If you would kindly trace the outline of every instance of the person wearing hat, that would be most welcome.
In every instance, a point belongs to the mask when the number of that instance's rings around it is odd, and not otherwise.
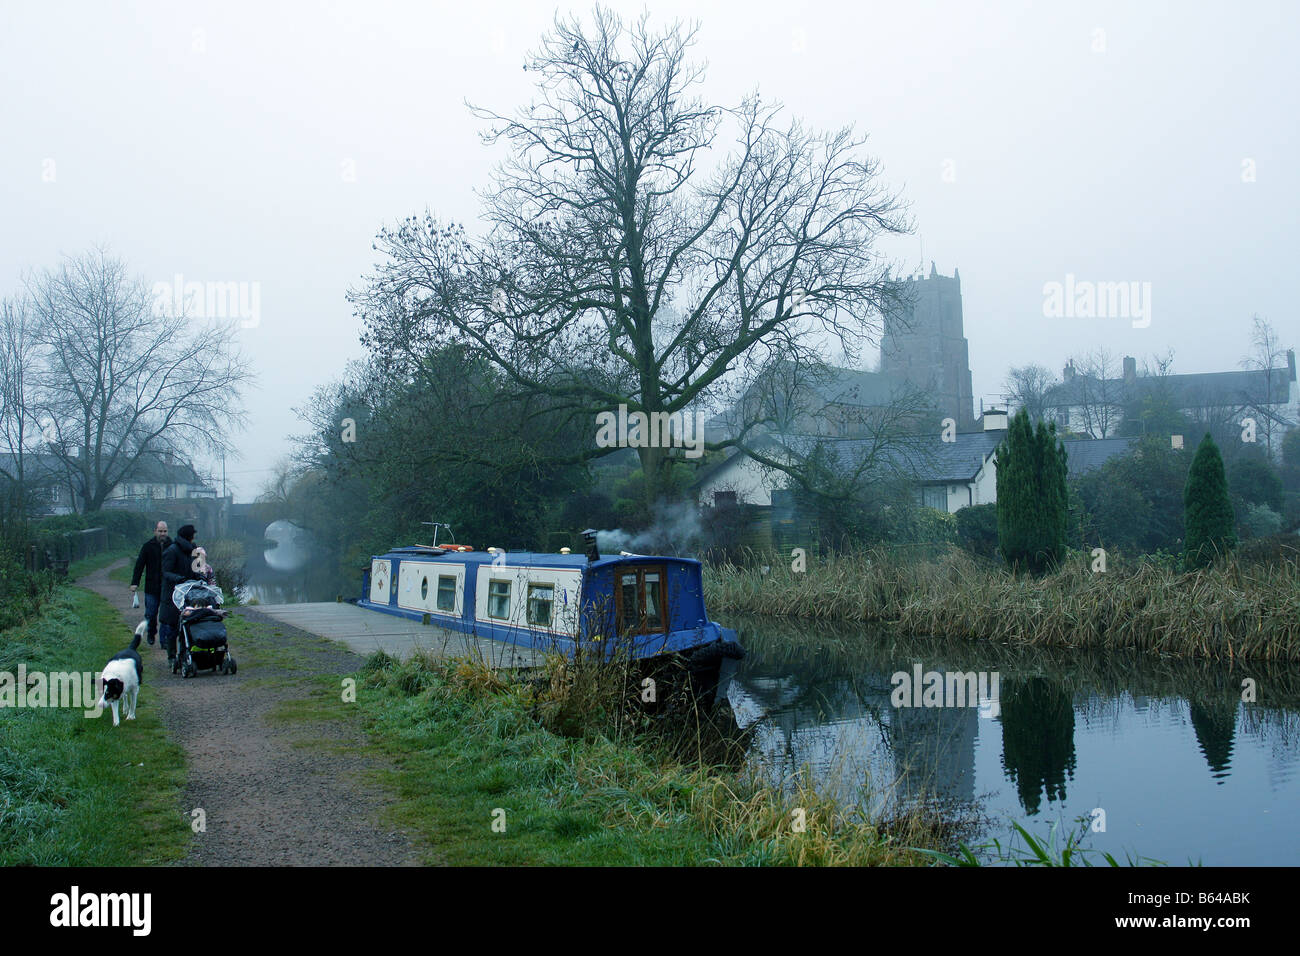
[[[159,614],[159,633],[161,642],[168,656],[168,665],[175,672],[176,643],[179,627],[179,612],[172,599],[175,587],[185,581],[200,579],[201,575],[193,568],[193,554],[195,549],[196,531],[194,525],[186,524],[179,529],[176,538],[164,552],[162,558],[162,577],[163,583],[161,603]]]

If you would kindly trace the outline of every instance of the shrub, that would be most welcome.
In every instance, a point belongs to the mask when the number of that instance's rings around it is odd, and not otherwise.
[[[1250,505],[1242,522],[1243,529],[1247,532],[1247,536],[1251,538],[1262,538],[1279,534],[1282,529],[1282,519],[1280,515],[1266,505]]]
[[[998,545],[997,510],[995,503],[988,503],[959,509],[954,516],[957,529],[957,539],[960,546],[971,553],[989,558],[996,558]]]
[[[1265,505],[1274,512],[1280,512],[1282,507],[1283,485],[1280,475],[1261,448],[1258,452],[1243,455],[1233,463],[1229,477],[1229,489],[1232,494],[1239,497],[1248,505]]]

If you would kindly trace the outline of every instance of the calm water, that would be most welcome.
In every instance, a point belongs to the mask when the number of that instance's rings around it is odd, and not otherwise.
[[[248,558],[246,565],[249,584],[239,595],[246,600],[254,599],[263,604],[295,603],[333,601],[340,594],[344,599],[359,597],[361,592],[361,571],[358,567],[354,572],[339,567],[337,562],[321,554],[309,534],[286,521],[277,521],[268,526],[263,539],[246,543]],[[275,547],[263,548],[263,542],[273,543]]]
[[[1199,861],[1208,865],[1300,865],[1300,774],[1300,669],[1197,664],[1124,655],[1014,650],[1005,646],[898,639],[855,629],[748,621],[731,617],[749,651],[730,695],[738,716],[755,730],[750,759],[758,771],[785,786],[806,764],[821,788],[844,800],[860,797],[867,782],[904,802],[926,792],[977,805],[994,820],[985,837],[1005,838],[1013,819],[1040,836],[1057,820],[1064,830],[1077,829],[1076,819],[1104,810],[1105,832],[1089,832],[1085,845],[1124,858],[1125,851],[1177,865]],[[913,673],[918,662],[925,671],[985,672],[998,675],[998,693],[980,706],[894,707],[892,674]],[[1256,680],[1258,702],[1241,702],[1244,678]]]

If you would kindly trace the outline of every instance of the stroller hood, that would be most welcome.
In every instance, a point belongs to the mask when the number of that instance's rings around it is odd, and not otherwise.
[[[221,589],[215,585],[211,585],[199,580],[190,580],[175,586],[172,597],[172,601],[179,610],[189,606],[221,606],[224,598]]]

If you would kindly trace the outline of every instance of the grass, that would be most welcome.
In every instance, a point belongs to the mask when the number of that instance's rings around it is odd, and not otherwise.
[[[417,656],[400,663],[379,652],[369,658],[358,682],[358,705],[372,738],[397,764],[385,779],[398,796],[391,820],[421,835],[434,859],[456,865],[924,865],[932,862],[919,848],[946,850],[953,846],[953,823],[919,812],[887,821],[870,819],[856,808],[838,806],[803,784],[784,794],[732,767],[681,760],[646,731],[628,728],[615,739],[587,724],[569,736],[546,729],[557,694],[563,695],[569,678],[554,669],[542,682],[506,683],[479,664]],[[556,726],[575,728],[570,720]]]
[[[124,549],[114,549],[84,558],[69,565],[68,574],[68,581],[73,582],[94,572],[125,558],[132,562],[138,553],[138,550]],[[122,569],[116,569],[109,573],[109,578],[129,586],[133,564],[129,563]]]
[[[1147,562],[1128,564],[1113,557],[1106,573],[1092,573],[1090,556],[1075,556],[1054,573],[1036,578],[983,564],[956,548],[931,561],[910,561],[886,551],[813,559],[805,573],[792,572],[789,561],[771,558],[769,574],[754,567],[720,566],[705,573],[705,600],[712,613],[737,611],[756,615],[876,623],[906,635],[951,637],[1011,644],[1119,649],[1221,660],[1300,660],[1300,564],[1293,560],[1248,565],[1229,558],[1208,569],[1184,574]]]
[[[1093,850],[1082,845],[1089,828],[1087,818],[1080,818],[1078,830],[1067,833],[1064,842],[1060,842],[1059,827],[1052,825],[1046,838],[1036,837],[1019,823],[1012,823],[1012,833],[1006,845],[997,839],[973,848],[963,843],[954,854],[925,849],[917,851],[947,865],[962,867],[976,867],[984,865],[979,852],[990,854],[993,865],[1060,867],[1091,867],[1097,865],[1116,867],[1123,865],[1110,853]],[[1126,858],[1126,866],[1164,866],[1164,862],[1130,854]]]
[[[87,719],[80,708],[16,708],[0,715],[5,727],[0,743],[0,865],[118,866],[160,864],[175,861],[185,853],[191,833],[178,807],[185,776],[183,751],[168,739],[146,686],[134,720],[113,728],[108,710],[99,719]],[[97,595],[80,588],[63,587],[42,618],[0,633],[0,671],[16,674],[20,662],[31,672],[96,671],[129,640],[119,612]]]

